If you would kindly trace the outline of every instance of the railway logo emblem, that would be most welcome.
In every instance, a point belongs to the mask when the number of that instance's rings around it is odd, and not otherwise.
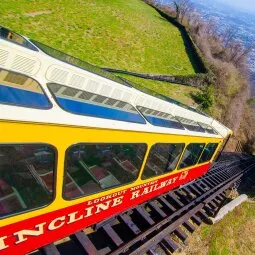
[[[186,179],[187,175],[188,177],[188,171],[183,171],[185,172],[182,172],[179,178],[179,180],[183,180]]]

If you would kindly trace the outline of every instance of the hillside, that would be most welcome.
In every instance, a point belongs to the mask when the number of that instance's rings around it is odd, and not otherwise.
[[[49,0],[30,1],[24,0],[17,1],[13,0],[2,0],[0,12],[0,24],[26,36],[42,42],[72,55],[99,66],[116,68],[140,72],[170,74],[193,74],[194,70],[185,49],[180,32],[176,27],[170,24],[165,20],[152,8],[140,0],[131,0],[127,1],[123,0],[106,1],[96,0],[82,0],[78,1],[72,0],[53,1]]]
[[[250,255],[255,254],[255,169],[243,177],[241,184],[238,188],[238,194],[248,194],[249,200],[236,208],[228,214],[219,222],[214,225],[210,225],[202,224],[195,233],[190,236],[189,240],[189,244],[184,250],[183,255],[213,255],[220,254],[224,255],[233,254],[241,254]]]
[[[132,82],[132,85],[138,89],[144,90],[142,89],[146,88],[145,89],[156,91],[154,92],[164,95],[173,99],[179,101],[184,104],[188,105],[192,107],[196,107],[197,106],[193,99],[191,97],[191,93],[195,93],[199,91],[199,89],[194,87],[186,86],[178,84],[152,80],[140,78],[128,75],[121,74],[123,75],[120,76]]]
[[[255,244],[254,240],[255,230],[255,206],[254,202],[245,202],[230,213],[221,221],[215,225],[212,226],[203,224],[194,234],[190,236],[188,246],[184,250],[183,255],[215,255],[220,254],[225,255],[234,254],[251,255],[255,253]]]

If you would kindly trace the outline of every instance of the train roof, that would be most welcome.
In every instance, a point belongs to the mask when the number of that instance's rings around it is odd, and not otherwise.
[[[147,132],[180,134],[185,135],[212,137],[226,137],[232,131],[214,119],[193,109],[161,95],[154,96],[150,95],[131,86],[132,84],[114,75],[78,59],[72,57],[38,42],[23,37],[5,28],[0,27],[0,69],[23,74],[32,78],[40,84],[43,89],[39,92],[34,89],[33,92],[38,92],[40,96],[44,95],[49,101],[49,107],[43,110],[30,107],[19,106],[19,107],[7,104],[1,104],[0,119],[53,123],[57,124],[128,130]],[[22,90],[31,92],[31,82],[29,88],[23,85]],[[17,89],[16,85],[8,83],[13,89]],[[5,76],[0,74],[0,84],[2,79],[6,79]],[[7,38],[11,34],[12,38]]]

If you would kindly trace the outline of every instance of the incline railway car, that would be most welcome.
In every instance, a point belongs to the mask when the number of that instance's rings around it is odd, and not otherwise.
[[[21,36],[0,26],[0,208],[0,255],[24,254],[107,218],[197,178],[207,172],[218,152],[231,132],[228,128],[211,118],[186,107],[147,94],[137,90],[121,79],[70,56],[37,42]]]

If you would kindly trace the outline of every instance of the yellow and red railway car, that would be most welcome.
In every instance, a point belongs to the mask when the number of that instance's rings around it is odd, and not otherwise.
[[[0,254],[25,254],[86,227],[99,222],[161,194],[195,179],[207,172],[223,143],[231,133],[229,129],[210,117],[168,99],[151,96],[132,87],[125,81],[86,63],[33,40],[28,39],[0,26],[0,208]]]

